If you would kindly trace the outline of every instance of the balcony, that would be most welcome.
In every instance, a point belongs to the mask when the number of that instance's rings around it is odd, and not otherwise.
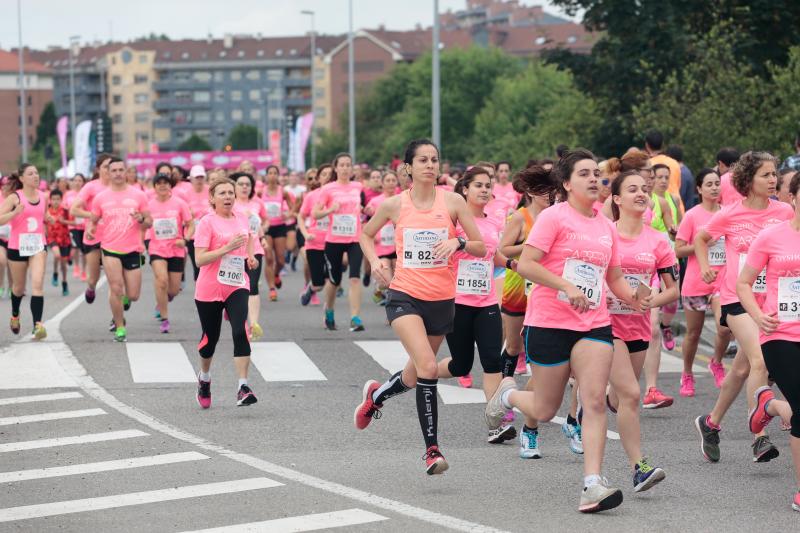
[[[154,109],[157,111],[182,110],[205,109],[210,109],[212,106],[211,102],[195,102],[179,100],[172,98],[160,98],[154,102]]]
[[[193,120],[179,123],[168,119],[158,119],[153,122],[153,127],[156,129],[169,129],[173,130],[178,129],[198,129],[196,128],[209,129],[212,125],[212,121],[203,121]]]
[[[189,90],[198,89],[210,89],[212,84],[210,80],[205,82],[201,82],[193,79],[187,80],[163,80],[152,82],[153,89],[156,91]]]
[[[283,79],[283,86],[288,88],[301,87],[311,87],[311,77],[289,78],[288,77]]]
[[[283,100],[284,106],[288,108],[291,107],[311,107],[312,102],[310,97],[304,98],[298,98],[286,98]]]

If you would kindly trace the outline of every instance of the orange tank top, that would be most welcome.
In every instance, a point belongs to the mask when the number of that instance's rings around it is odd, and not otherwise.
[[[390,285],[391,289],[400,291],[420,300],[435,301],[454,299],[456,290],[456,277],[452,259],[446,260],[433,258],[433,247],[439,240],[454,238],[456,234],[455,227],[448,211],[445,200],[446,191],[435,189],[435,197],[432,207],[427,210],[421,210],[414,206],[409,190],[402,191],[400,213],[395,226],[395,237],[397,260],[394,277]]]

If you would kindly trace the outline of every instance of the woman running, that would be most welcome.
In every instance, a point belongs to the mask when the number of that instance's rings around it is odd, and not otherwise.
[[[235,172],[229,177],[235,184],[236,199],[234,206],[234,211],[245,218],[248,222],[250,231],[253,235],[253,253],[257,262],[256,267],[248,270],[249,282],[248,316],[252,339],[257,340],[263,336],[263,330],[259,323],[260,311],[259,283],[265,252],[263,244],[265,227],[269,225],[268,210],[260,200],[254,197],[256,180],[252,175],[242,172]]]
[[[191,212],[195,229],[200,220],[210,212],[208,182],[205,168],[201,165],[194,165],[191,169],[190,173],[191,181],[191,188],[186,190],[184,196]],[[196,280],[200,271],[195,260],[193,235],[188,234],[184,237],[186,240],[186,247],[193,269],[193,279]]]
[[[720,312],[719,283],[723,280],[719,273],[726,264],[724,236],[710,245],[707,259],[710,267],[717,271],[717,280],[712,284],[708,284],[703,281],[695,252],[694,239],[720,209],[719,201],[720,178],[714,170],[706,168],[699,171],[695,179],[697,190],[702,202],[686,212],[678,229],[675,250],[678,258],[688,257],[686,271],[681,289],[683,306],[686,323],[686,330],[681,349],[683,360],[683,370],[679,392],[682,397],[693,397],[695,393],[695,382],[692,370],[707,311],[713,311],[717,330],[713,358],[708,367],[713,376],[717,388],[721,387],[725,374],[724,366],[721,362],[729,343],[731,334],[728,328],[719,325]]]
[[[8,260],[8,243],[10,236],[11,227],[9,223],[0,224],[0,299],[10,298],[12,282],[10,268]],[[0,206],[10,194],[13,194],[13,184],[9,177],[5,176],[0,179]]]
[[[202,219],[195,233],[195,246],[196,260],[200,270],[195,289],[195,301],[202,329],[202,337],[198,346],[200,358],[200,368],[196,398],[202,409],[211,408],[211,380],[210,371],[212,360],[221,331],[223,312],[227,312],[231,326],[234,350],[234,363],[238,377],[237,406],[252,405],[258,401],[247,383],[251,349],[246,330],[249,296],[247,271],[257,268],[258,262],[254,256],[254,246],[257,236],[251,232],[248,218],[234,212],[235,196],[235,182],[228,178],[218,178],[210,183],[209,190],[212,212]]]
[[[184,272],[187,240],[191,239],[194,231],[194,224],[189,207],[183,200],[172,194],[173,184],[172,178],[166,174],[158,174],[153,181],[156,197],[148,202],[148,209],[153,220],[153,226],[147,230],[148,248],[150,263],[154,276],[154,287],[161,334],[169,333],[170,326],[168,308],[168,303],[179,293],[181,286],[181,278]]]
[[[306,193],[299,213],[298,226],[305,239],[304,257],[309,273],[309,280],[300,299],[301,305],[306,306],[310,303],[315,305],[319,304],[317,293],[324,288],[326,277],[326,268],[324,252],[329,219],[325,217],[317,219],[312,216],[313,209],[317,202],[322,187],[329,182],[332,174],[332,167],[328,164],[324,164],[319,167],[316,178],[316,186],[311,188],[310,192]]]
[[[296,271],[296,262],[298,258],[302,256],[304,260],[303,272],[304,276],[304,286],[300,293],[301,296],[306,292],[310,281],[310,273],[307,262],[305,259],[305,238],[300,228],[301,223],[300,216],[296,217],[297,229],[296,233],[297,245],[297,249],[291,258],[291,265],[292,271]],[[318,169],[315,166],[307,170],[305,174],[303,189],[295,198],[295,210],[298,214],[306,196],[311,190],[319,187],[317,176]]]
[[[480,238],[480,232],[462,196],[435,188],[439,172],[439,150],[430,140],[421,139],[410,142],[404,156],[405,169],[414,182],[413,188],[383,202],[364,229],[360,239],[361,245],[373,269],[373,274],[381,283],[389,285],[389,296],[386,307],[387,318],[409,355],[405,368],[393,375],[383,385],[371,379],[364,386],[362,403],[355,409],[354,422],[357,429],[364,430],[374,418],[378,418],[385,401],[416,386],[416,406],[426,448],[425,458],[427,475],[440,474],[448,469],[448,464],[438,448],[437,431],[438,426],[437,369],[436,354],[445,334],[452,332],[456,291],[455,269],[450,258],[457,251],[465,251],[476,258],[486,256],[486,248]],[[398,262],[392,279],[375,252],[374,238],[387,221],[395,224]],[[456,223],[463,227],[466,237],[456,237]],[[340,165],[336,171],[340,177],[347,171],[346,166]]]
[[[31,275],[31,298],[30,305],[33,321],[32,339],[39,340],[46,338],[47,334],[42,321],[44,302],[43,288],[46,267],[45,228],[45,219],[52,221],[46,213],[46,202],[45,195],[39,191],[40,178],[37,168],[29,163],[23,163],[16,174],[10,175],[11,190],[15,192],[8,195],[0,206],[0,225],[10,223],[10,234],[7,253],[11,272],[12,290],[11,297],[12,309],[9,329],[16,335],[20,333],[20,306],[25,290],[28,271]]]
[[[277,289],[282,287],[281,273],[285,264],[285,255],[287,248],[288,221],[293,215],[293,201],[290,195],[279,184],[279,170],[277,166],[271,165],[266,169],[266,181],[262,196],[262,201],[265,206],[269,227],[266,233],[267,246],[265,252],[266,265],[264,270],[270,289],[270,301],[277,301]]]
[[[739,346],[730,371],[723,382],[716,404],[710,413],[696,417],[695,424],[701,438],[701,451],[709,462],[718,462],[720,458],[719,435],[722,420],[746,381],[748,407],[752,410],[757,406],[755,398],[760,388],[768,384],[768,375],[758,338],[758,325],[741,305],[736,289],[737,275],[744,267],[751,244],[762,230],[793,218],[794,212],[788,205],[771,199],[777,185],[776,158],[767,152],[749,151],[742,155],[734,167],[732,177],[733,186],[744,198],[718,211],[694,239],[695,253],[703,280],[709,284],[715,282],[718,271],[709,264],[709,242],[724,237],[727,265],[724,278],[720,285],[721,325],[729,327]],[[780,454],[764,432],[766,424],[754,424],[751,417],[750,430],[755,436],[752,446],[754,462],[768,462]],[[763,302],[766,292],[765,278],[762,271],[752,289],[760,306]],[[770,404],[784,414],[782,418],[787,422],[791,417],[787,402],[775,400]]]
[[[539,216],[527,240],[518,265],[518,273],[535,283],[528,301],[523,333],[528,362],[535,365],[532,379],[534,392],[517,390],[513,378],[505,378],[487,404],[486,421],[490,429],[498,428],[507,411],[516,406],[531,421],[551,420],[560,406],[570,374],[574,373],[579,385],[584,414],[582,428],[584,456],[584,485],[579,506],[580,512],[595,512],[617,507],[624,497],[619,489],[609,487],[601,472],[606,436],[606,390],[613,359],[613,337],[605,295],[605,281],[613,292],[636,311],[641,312],[641,305],[622,274],[618,253],[618,238],[611,222],[592,208],[598,196],[600,173],[592,153],[582,148],[564,153],[550,173],[540,168],[539,180],[545,188],[554,183],[565,200],[543,211]],[[519,439],[538,441],[538,428],[525,425]]]
[[[349,277],[350,281],[348,295],[350,311],[350,332],[365,331],[360,315],[361,295],[362,289],[360,277],[362,258],[362,249],[359,245],[359,236],[361,232],[361,195],[362,183],[350,180],[353,175],[352,157],[348,154],[340,153],[334,158],[331,182],[322,188],[312,214],[317,219],[329,217],[329,224],[325,242],[325,258],[328,271],[325,292],[324,324],[327,330],[336,330],[334,308],[337,290],[341,284],[344,258],[346,253],[349,266]]]
[[[650,311],[677,300],[679,294],[677,282],[676,258],[669,240],[664,234],[644,224],[642,216],[648,205],[649,190],[644,179],[635,171],[627,171],[618,176],[611,186],[612,206],[618,240],[620,267],[631,289],[638,292],[642,312],[637,312],[616,297],[613,293],[607,296],[614,340],[614,352],[609,380],[611,387],[607,405],[617,414],[618,432],[633,472],[634,492],[646,491],[665,478],[664,470],[651,465],[642,453],[639,404],[641,395],[639,380],[652,334],[650,323]],[[652,295],[649,285],[653,279],[658,279],[664,289],[656,295]]]
[[[382,264],[387,270],[390,280],[393,274],[397,258],[395,243],[395,227],[391,222],[387,222],[380,230],[376,236],[375,243],[375,249]],[[381,178],[382,193],[371,199],[364,209],[365,214],[372,217],[383,202],[396,195],[398,186],[397,175],[392,171],[386,171]],[[375,289],[373,300],[380,305],[385,305],[387,286],[382,284],[376,279]]]
[[[86,266],[85,257],[82,250],[83,246],[83,238],[85,226],[85,219],[70,216],[69,228],[71,240],[73,268],[73,277],[76,279],[86,280]],[[63,202],[64,207],[69,211],[78,195],[85,182],[85,178],[82,174],[78,173],[69,181],[69,189],[64,193]]]
[[[795,174],[791,180],[789,190],[794,202],[794,215],[792,219],[762,230],[751,245],[743,267],[738,277],[736,288],[742,305],[759,329],[759,339],[766,369],[785,397],[790,407],[791,423],[790,443],[795,471],[796,486],[800,486],[800,260],[797,252],[800,248],[800,175]],[[785,416],[769,387],[765,385],[755,390],[755,407],[750,416],[750,426],[765,426],[775,416]],[[766,268],[766,299],[760,304],[754,292],[755,284]],[[796,511],[800,511],[800,491],[796,491],[791,506]]]

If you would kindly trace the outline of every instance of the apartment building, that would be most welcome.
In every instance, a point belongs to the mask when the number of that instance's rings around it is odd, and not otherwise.
[[[153,85],[156,76],[154,66],[156,53],[151,50],[137,50],[129,46],[124,46],[120,49],[107,54],[105,60],[105,78],[107,85],[107,107],[112,126],[112,142],[115,151],[122,153],[144,152],[149,150],[153,137],[153,124],[155,117],[153,106],[156,96]]]

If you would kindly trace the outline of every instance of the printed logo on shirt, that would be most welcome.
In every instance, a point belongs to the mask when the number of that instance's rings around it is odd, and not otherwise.
[[[635,259],[638,262],[648,266],[654,264],[656,259],[654,255],[650,253],[646,252],[643,252],[636,254]]]
[[[38,227],[38,223],[35,217],[28,217],[26,220],[27,227],[27,231],[31,232],[36,231],[37,227]]]
[[[753,227],[753,224],[748,222],[745,222],[741,223],[733,223],[730,227],[730,232],[736,233]]]
[[[766,220],[764,224],[764,228],[765,227],[782,223],[784,220],[773,218],[769,218],[771,219]]]
[[[613,244],[613,240],[610,236],[604,235],[597,239],[599,243],[610,248],[611,248]]]
[[[440,239],[437,233],[430,231],[420,231],[415,233],[413,238],[415,242],[422,244],[431,244],[435,243]]]

